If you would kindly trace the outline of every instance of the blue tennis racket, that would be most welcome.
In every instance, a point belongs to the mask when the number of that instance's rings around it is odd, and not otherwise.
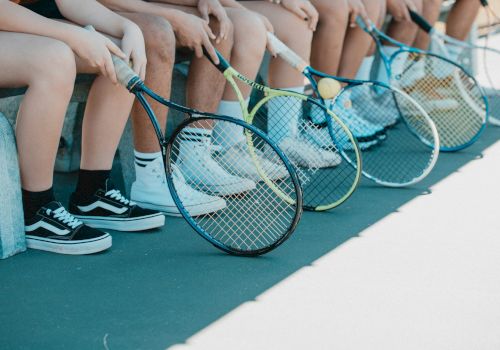
[[[299,56],[270,32],[268,38],[276,52],[280,57],[300,72],[309,80],[312,94],[331,109],[336,115],[350,127],[354,135],[378,135],[378,137],[370,139],[357,138],[362,152],[363,167],[362,171],[363,175],[381,185],[393,187],[409,186],[423,180],[430,172],[436,163],[439,152],[439,139],[436,127],[424,109],[406,93],[381,82],[350,80],[326,74],[311,67]],[[310,116],[312,125],[307,134],[312,140],[321,141],[316,135],[330,132],[325,126],[323,114],[312,109]]]
[[[357,22],[360,27],[372,37],[375,42],[380,60],[384,67],[390,85],[406,92],[425,109],[437,128],[440,141],[440,151],[457,151],[468,147],[478,139],[486,124],[488,105],[486,97],[475,78],[471,75],[460,65],[442,56],[408,46],[393,39],[382,32],[372,23],[365,23],[362,18],[358,17]],[[382,41],[399,48],[394,54],[388,55],[383,49]]]
[[[411,18],[422,30],[429,34],[431,41],[431,50],[453,61],[457,62],[468,70],[469,74],[476,76],[479,81],[484,92],[488,98],[489,103],[488,108],[489,115],[488,121],[494,125],[500,126],[500,115],[498,111],[500,107],[500,83],[498,80],[498,65],[500,61],[500,50],[494,48],[489,45],[491,41],[489,32],[485,37],[481,39],[479,44],[459,40],[438,31],[420,15],[414,11],[410,11]],[[489,25],[491,25],[493,18],[500,20],[489,6],[485,0],[480,1],[485,7]],[[498,43],[500,46],[500,39]]]

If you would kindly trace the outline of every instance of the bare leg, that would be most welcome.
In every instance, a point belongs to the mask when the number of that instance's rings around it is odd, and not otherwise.
[[[417,35],[418,27],[412,20],[404,20],[406,19],[396,20],[394,17],[391,22],[387,31],[387,34],[391,37],[405,44],[410,45],[415,41]],[[423,5],[422,0],[412,0],[412,1],[417,9],[417,12],[421,13]]]
[[[341,55],[347,28],[349,10],[345,0],[311,0],[318,11],[320,16],[317,29],[314,34],[312,43],[311,62],[311,66],[320,71],[333,75],[337,75],[340,63]]]
[[[28,86],[28,90],[19,109],[16,132],[22,187],[29,191],[43,191],[52,187],[53,177],[53,169],[61,131],[66,110],[72,94],[76,71],[74,55],[70,48],[63,43],[49,38],[18,33],[0,32],[0,44],[3,49],[0,59],[0,86],[5,87]]]
[[[425,0],[423,3],[423,8],[422,15],[430,24],[434,25],[439,17],[441,6],[443,0]],[[414,47],[425,50],[428,49],[430,42],[430,38],[428,34],[422,30],[418,30],[418,33],[413,45]]]
[[[274,26],[275,34],[289,47],[307,61],[309,60],[311,50],[312,32],[308,27],[306,22],[301,20],[294,14],[278,5],[263,1],[245,1],[243,4],[250,9],[259,13],[267,17]],[[286,88],[303,86],[304,82],[303,76],[279,57],[277,58],[272,58],[269,67],[269,82],[272,87],[281,88]]]
[[[372,38],[359,27],[354,28],[348,28],[344,44],[340,65],[339,74],[340,76],[353,79],[355,77],[362,62],[365,57],[373,54]],[[365,0],[364,3],[371,20],[375,23],[379,23],[383,19],[383,15],[385,12],[385,1],[381,0]]]
[[[450,12],[447,19],[446,24],[446,33],[450,36],[460,40],[465,40],[476,18],[481,5],[480,6],[480,1],[470,0],[457,0]]]
[[[145,39],[147,59],[148,59],[145,84],[160,95],[166,98],[170,98],[172,73],[175,57],[175,37],[172,29],[169,23],[160,17],[137,13],[119,13],[135,22],[141,29]],[[159,152],[159,146],[156,135],[147,115],[140,103],[136,101],[133,106],[132,113],[132,117],[134,137],[134,146],[137,151],[146,153]],[[162,128],[166,126],[167,114],[168,111],[166,107],[157,103],[151,103],[154,112]]]

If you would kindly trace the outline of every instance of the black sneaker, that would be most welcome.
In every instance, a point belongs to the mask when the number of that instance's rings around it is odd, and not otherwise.
[[[43,250],[57,253],[78,255],[96,253],[108,249],[112,244],[112,239],[109,234],[89,227],[85,225],[66,211],[66,210],[59,202],[53,201],[38,210],[35,216],[25,222],[26,243],[29,248]]]
[[[156,228],[163,226],[165,219],[163,214],[157,211],[141,208],[135,203],[127,199],[121,194],[119,190],[113,188],[108,182],[105,189],[98,189],[95,194],[88,196],[84,196],[77,193],[72,194],[70,200],[69,209],[70,213],[91,227],[116,230],[121,231],[139,231]]]

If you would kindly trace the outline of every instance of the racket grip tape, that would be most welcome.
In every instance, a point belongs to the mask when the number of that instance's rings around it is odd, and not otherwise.
[[[433,28],[430,23],[419,14],[418,13],[414,11],[409,9],[409,11],[412,21],[416,24],[423,30],[427,33],[431,33],[433,29]]]
[[[285,61],[293,67],[302,73],[308,66],[307,62],[306,62],[297,54],[293,51],[280,40],[272,33],[268,31],[267,35],[269,42],[275,50],[278,55]]]
[[[111,53],[111,55],[117,79],[120,84],[127,88],[130,82],[135,78],[140,80],[139,76],[133,71],[127,63],[117,56]],[[84,28],[90,31],[95,31],[95,29],[92,25],[88,25]]]

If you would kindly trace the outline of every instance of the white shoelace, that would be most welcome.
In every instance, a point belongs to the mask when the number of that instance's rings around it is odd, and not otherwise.
[[[73,229],[83,224],[82,222],[73,216],[68,212],[66,210],[64,207],[61,207],[55,210],[47,209],[46,212],[47,215],[51,215],[57,220],[65,224]]]
[[[105,196],[107,196],[111,198],[112,199],[114,199],[125,205],[131,206],[135,205],[135,203],[127,199],[123,196],[119,190],[115,189],[114,189],[105,193]]]

